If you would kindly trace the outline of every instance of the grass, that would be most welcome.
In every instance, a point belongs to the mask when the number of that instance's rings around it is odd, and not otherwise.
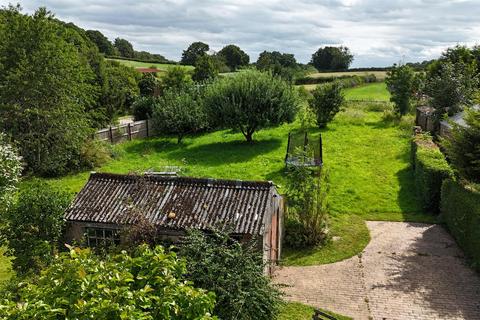
[[[5,255],[5,249],[4,247],[0,247],[0,284],[4,281],[9,279],[13,274],[14,273],[12,269],[11,260],[10,258]]]
[[[379,101],[389,101],[390,97],[390,94],[387,89],[385,82],[380,82],[378,83],[373,83],[360,86],[352,88],[348,88],[344,90],[346,100]]]
[[[378,80],[384,80],[386,76],[387,71],[346,71],[344,72],[323,72],[310,74],[309,77],[314,78],[331,77],[352,76],[359,75],[357,76],[362,76],[372,74],[374,74]]]
[[[278,320],[311,320],[314,313],[314,308],[310,306],[295,302],[288,302],[282,307],[281,312],[277,319]],[[330,315],[334,317],[339,320],[347,320],[352,318],[344,316],[339,315],[332,312],[321,309],[319,310]]]
[[[188,70],[192,70],[195,68],[192,66],[190,66],[171,64],[154,63],[150,62],[141,62],[128,60],[118,59],[106,59],[116,61],[124,65],[129,66],[135,68],[148,68],[152,66],[154,66],[158,69],[164,71],[176,66],[179,66]]]

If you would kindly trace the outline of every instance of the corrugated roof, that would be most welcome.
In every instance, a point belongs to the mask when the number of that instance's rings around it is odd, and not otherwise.
[[[263,230],[264,219],[272,203],[273,197],[277,194],[272,182],[264,182],[206,179],[150,175],[123,175],[103,173],[92,173],[88,182],[79,193],[65,214],[65,220],[73,221],[121,224],[130,224],[135,222],[140,214],[152,223],[164,227],[178,229],[196,228],[201,229],[208,229],[214,226],[218,228],[230,226],[234,228],[233,232],[243,234],[261,234]],[[173,220],[167,216],[172,213],[176,214]]]

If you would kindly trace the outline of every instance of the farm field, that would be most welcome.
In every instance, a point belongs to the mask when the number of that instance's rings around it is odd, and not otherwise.
[[[385,82],[379,82],[377,83],[373,83],[367,84],[352,88],[348,88],[344,90],[346,100],[379,101],[389,101],[390,97],[390,94],[387,89]]]
[[[380,80],[384,80],[386,77],[386,71],[346,71],[342,72],[322,72],[310,74],[309,77],[313,78],[332,77],[353,76],[357,75],[359,76],[363,76],[371,74],[373,74]]]
[[[148,68],[152,66],[156,66],[159,70],[165,71],[175,66],[180,66],[188,70],[193,70],[194,68],[193,66],[189,66],[170,64],[153,63],[149,62],[141,62],[128,60],[118,59],[106,59],[109,60],[116,61],[124,65],[129,66],[135,68]]]

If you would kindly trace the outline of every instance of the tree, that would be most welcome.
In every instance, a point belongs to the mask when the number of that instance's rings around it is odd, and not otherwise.
[[[132,44],[128,41],[124,39],[120,38],[116,38],[114,42],[114,46],[118,51],[120,55],[120,56],[128,58],[133,58],[135,54]]]
[[[145,96],[153,96],[158,86],[158,81],[155,75],[151,73],[147,73],[142,76],[142,77],[138,84],[140,95]]]
[[[407,114],[411,109],[412,99],[414,98],[416,86],[416,78],[414,70],[410,67],[406,65],[398,66],[394,65],[392,69],[387,72],[386,82],[387,88],[391,95],[390,101],[395,104],[395,112],[401,116]]]
[[[219,51],[218,55],[224,58],[226,64],[230,69],[234,71],[238,69],[238,67],[244,66],[248,65],[249,61],[249,56],[242,50],[237,46],[232,44],[226,46]]]
[[[187,235],[180,247],[179,255],[187,260],[187,278],[193,282],[195,286],[212,291],[216,294],[217,302],[213,313],[221,319],[249,320],[253,319],[264,320],[275,319],[281,303],[279,291],[264,274],[265,267],[261,255],[253,242],[249,244],[242,244],[231,238],[228,234],[217,232],[209,234],[191,230]]]
[[[207,55],[205,55],[197,59],[197,61],[195,65],[195,69],[193,73],[192,79],[197,82],[200,82],[214,79],[218,74],[218,70],[212,57]]]
[[[480,183],[480,110],[470,109],[465,111],[465,125],[453,124],[451,135],[442,140],[442,145],[445,149],[449,159],[461,176],[476,183]]]
[[[154,107],[157,99],[151,96],[140,96],[140,97],[136,99],[132,106],[133,112],[134,117],[135,121],[146,120],[151,118],[153,113]]]
[[[348,48],[343,46],[335,47],[328,46],[323,48],[319,48],[312,56],[311,63],[314,67],[321,71],[325,71],[344,70],[348,69],[353,60],[353,56],[350,52]]]
[[[93,105],[98,95],[98,89],[95,84],[95,74],[82,52],[87,50],[69,41],[82,38],[71,28],[67,28],[53,18],[51,14],[44,9],[39,9],[31,16],[21,14],[18,8],[10,7],[0,11],[0,128],[15,140],[28,169],[42,175],[59,175],[78,168],[80,163],[80,151],[85,141],[92,133],[89,124],[89,116],[85,111],[87,107]]]
[[[319,128],[325,128],[328,122],[332,121],[335,116],[340,110],[340,108],[344,101],[344,97],[342,91],[342,85],[338,82],[334,82],[318,86],[312,92],[312,98],[308,101],[311,108],[315,113],[317,117],[317,124]]]
[[[96,30],[88,30],[87,29],[86,34],[91,41],[97,46],[100,52],[106,55],[114,55],[115,53],[115,49],[113,45],[100,31]]]
[[[236,75],[217,80],[211,85],[206,88],[205,97],[205,106],[209,114],[209,118],[216,122],[220,126],[240,130],[243,134],[248,142],[252,142],[254,132],[264,127],[275,126],[285,122],[292,122],[294,119],[299,106],[299,102],[296,90],[281,79],[268,73],[264,73],[254,70],[246,70]]]
[[[186,65],[190,65],[194,66],[197,64],[197,60],[201,57],[205,56],[209,50],[210,49],[208,44],[201,42],[193,42],[187,49],[183,51],[181,60],[181,64]]]
[[[88,249],[71,248],[70,252],[60,253],[45,270],[37,276],[27,278],[17,285],[3,291],[0,308],[4,318],[21,320],[34,319],[42,320],[53,319],[159,319],[186,320],[203,320],[212,319],[211,312],[215,303],[214,293],[208,293],[204,290],[194,288],[184,277],[186,270],[184,261],[177,258],[175,253],[166,253],[162,247],[158,246],[152,249],[144,245],[136,248],[130,255],[124,252],[114,255],[108,255],[103,258],[95,255]]]
[[[8,246],[12,249],[15,256],[14,265],[17,270],[21,272],[25,272],[31,270],[37,271],[43,266],[48,263],[51,258],[61,236],[64,224],[63,215],[70,202],[70,198],[68,194],[55,189],[46,183],[39,180],[35,180],[28,183],[20,192],[17,203],[2,217],[2,234],[8,241]]]
[[[172,90],[165,91],[163,95],[158,100],[154,107],[152,118],[153,120],[153,125],[157,131],[161,133],[174,134],[177,136],[177,142],[180,143],[185,135],[194,133],[206,127],[206,118],[202,106],[199,95],[195,88],[186,88],[180,91]]]
[[[9,144],[4,134],[0,133],[0,215],[4,213],[2,212],[9,209],[14,197],[13,196],[22,170],[21,159],[18,155],[16,149]]]
[[[163,91],[172,90],[181,90],[186,87],[190,86],[193,82],[191,77],[189,73],[186,69],[179,66],[175,66],[168,69],[161,79],[161,87]]]
[[[269,52],[264,50],[259,56],[257,60],[256,65],[259,70],[271,70],[275,65],[279,65],[285,68],[297,68],[297,62],[293,54],[281,53],[277,51]]]

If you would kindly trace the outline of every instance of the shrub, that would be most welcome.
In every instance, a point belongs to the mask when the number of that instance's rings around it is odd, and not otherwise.
[[[141,79],[139,80],[138,84],[140,95],[145,96],[153,96],[158,85],[157,79],[154,74],[148,73],[143,75]],[[153,69],[156,69],[156,66],[153,66]]]
[[[392,69],[387,72],[386,82],[387,88],[391,95],[390,101],[392,101],[395,105],[395,112],[401,116],[405,115],[411,110],[412,100],[414,96],[415,92],[415,71],[410,66],[406,65],[400,66],[394,65]]]
[[[162,77],[161,82],[161,87],[162,91],[180,91],[187,87],[192,85],[193,81],[189,73],[186,69],[179,66],[175,66],[168,69]]]
[[[166,253],[162,247],[151,249],[145,245],[137,248],[131,256],[125,252],[115,255],[108,255],[103,259],[95,255],[88,249],[72,249],[67,253],[62,253],[53,260],[52,265],[45,269],[38,277],[27,278],[14,289],[3,293],[0,308],[0,313],[8,319],[40,319],[145,319],[200,320],[213,319],[210,315],[215,299],[213,294],[193,287],[182,277],[186,270],[184,261],[178,259],[174,253]]]
[[[221,319],[249,320],[253,319],[264,320],[274,319],[278,313],[281,300],[279,291],[272,284],[270,279],[264,275],[264,264],[260,253],[253,243],[242,245],[227,234],[216,232],[206,234],[199,231],[190,231],[181,246],[179,254],[187,259],[187,277],[198,287],[215,292],[217,300],[213,313]]]
[[[179,92],[171,90],[166,91],[163,96],[159,98],[154,108],[152,117],[153,121],[153,126],[157,132],[162,133],[173,134],[177,136],[177,142],[180,143],[185,135],[197,132],[207,126],[207,121],[199,94],[194,87]]]
[[[443,180],[453,177],[453,173],[444,156],[428,135],[418,135],[413,142],[413,149],[415,160],[414,164],[415,168],[415,181],[417,192],[421,199],[424,209],[433,212],[437,212],[439,211],[441,187]]]
[[[216,78],[218,74],[218,70],[213,57],[207,55],[203,55],[197,59],[194,72],[193,71],[192,79],[197,82],[201,82],[209,80]]]
[[[474,182],[480,182],[480,110],[472,110],[474,109],[465,111],[465,127],[454,123],[452,128],[451,135],[442,140],[442,145],[445,149],[449,159],[452,163],[455,169],[459,172],[461,176]]]
[[[328,239],[328,230],[327,226],[328,212],[327,196],[329,184],[327,173],[316,177],[308,167],[298,166],[300,167],[292,167],[288,177],[287,192],[287,202],[290,209],[286,221],[285,241],[288,246],[300,248],[316,246],[325,243]]]
[[[443,182],[441,197],[441,211],[442,217],[451,233],[455,238],[458,244],[472,261],[475,268],[480,271],[480,190],[466,184],[448,179]]]
[[[317,87],[312,93],[312,98],[309,102],[310,106],[316,114],[318,127],[322,128],[326,127],[327,123],[333,120],[334,116],[340,111],[340,108],[344,101],[344,98],[341,85],[337,82],[323,85]]]
[[[13,195],[16,189],[16,185],[19,179],[22,168],[21,163],[21,158],[17,154],[16,150],[6,141],[6,137],[0,132],[0,214],[2,214],[4,210],[8,209],[12,203],[13,199]]]
[[[107,162],[112,158],[113,152],[111,144],[101,141],[95,139],[87,140],[81,150],[81,167],[84,168],[90,168],[88,169],[99,167]]]
[[[156,98],[149,96],[142,96],[144,97],[140,97],[133,103],[132,107],[133,109],[133,113],[135,121],[146,120],[151,118],[153,114],[154,106],[156,102]]]
[[[260,72],[255,70],[246,70],[234,76],[219,79],[207,87],[205,94],[205,106],[209,114],[209,118],[220,127],[229,127],[236,130],[240,130],[249,142],[253,141],[253,136],[254,132],[264,127],[275,126],[287,122],[293,122],[299,105],[299,101],[296,90],[291,86],[281,79],[273,76],[269,73]]]
[[[20,192],[17,202],[3,217],[1,234],[8,240],[8,245],[12,249],[15,256],[14,267],[22,273],[31,270],[35,271],[39,269],[50,261],[62,234],[62,230],[64,225],[63,214],[70,201],[69,195],[64,192],[56,190],[46,183],[39,180],[35,180],[26,185]]]

